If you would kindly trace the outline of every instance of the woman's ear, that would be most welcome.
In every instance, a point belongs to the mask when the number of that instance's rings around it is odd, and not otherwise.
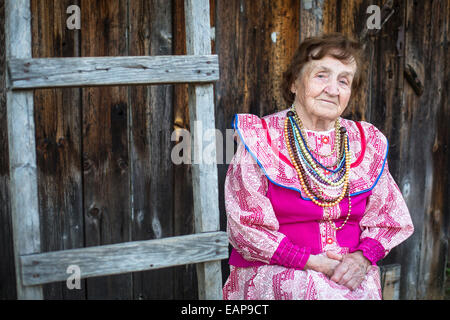
[[[290,91],[294,94],[296,94],[296,90],[297,92],[295,85],[295,80],[291,85]]]

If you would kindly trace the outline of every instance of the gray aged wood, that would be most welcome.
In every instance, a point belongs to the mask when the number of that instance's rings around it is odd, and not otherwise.
[[[128,88],[124,86],[81,88],[82,155],[83,173],[83,199],[85,247],[115,244],[135,240],[145,239],[131,239],[132,210],[131,212],[132,195],[130,188],[129,152],[130,148],[128,115],[129,115]],[[127,1],[83,1],[81,5],[82,26],[81,30],[80,57],[107,57],[128,56],[126,35],[127,29]],[[86,278],[86,296],[87,300],[108,299],[127,300],[132,298],[132,274],[122,274],[117,276]]]
[[[37,173],[40,220],[41,242],[41,252],[46,252],[85,247],[85,239],[83,195],[82,156],[83,152],[82,117],[84,111],[81,102],[81,90],[77,88],[62,88],[47,90],[34,90],[34,99]],[[81,33],[66,28],[67,9],[71,4],[80,4],[73,0],[62,0],[56,1],[40,0],[31,2],[32,26],[32,56],[36,58],[47,57],[74,57],[79,55]],[[54,283],[43,285],[44,300],[85,300],[88,293],[86,282],[82,280],[80,284],[81,288],[76,290],[69,289],[65,283]],[[85,31],[82,38],[86,41],[85,36]],[[82,30],[87,30],[84,24]]]
[[[40,236],[37,182],[35,143],[35,128],[33,112],[33,91],[19,92],[19,93],[7,90],[7,114],[10,172],[10,194],[15,263],[16,271],[17,295],[18,299],[43,299],[42,286],[30,287],[25,287],[20,276],[20,270],[19,255],[40,252]],[[7,0],[5,8],[6,57],[7,61],[14,58],[31,58],[31,43],[30,4],[29,0]]]
[[[174,185],[181,183],[173,177],[174,166],[171,160],[171,133],[173,129],[173,109],[172,105],[174,85],[153,85],[151,86],[132,86],[128,88],[129,136],[129,164],[131,208],[131,236],[133,241],[156,239],[171,236],[191,234],[194,232],[176,233],[174,223],[177,213],[172,213],[174,204]],[[166,55],[175,54],[172,50],[173,43],[172,38],[172,1],[160,0],[128,1],[129,27],[128,55],[134,56],[147,55]],[[134,273],[132,277],[133,297],[137,299],[161,299],[166,300],[183,299],[183,290],[178,290],[174,288],[178,281],[195,268],[195,265],[184,266]],[[188,287],[196,287],[196,282],[179,284]],[[183,210],[189,213],[189,206],[182,202]],[[196,297],[198,293],[194,292],[189,297]]]
[[[158,56],[94,57],[54,58],[12,59],[7,63],[10,75],[11,89],[23,89],[57,87],[125,85],[200,82],[211,82],[219,79],[218,56],[209,54],[194,56]]]
[[[401,264],[391,264],[389,265],[381,266],[380,269],[381,286],[382,290],[382,295],[384,300],[399,300],[400,288],[400,284]]]
[[[203,85],[198,85],[189,85],[188,89],[192,148],[193,161],[192,168],[192,179],[193,183],[195,227],[196,232],[215,231],[220,229],[218,194],[218,185],[215,134],[214,97],[213,84]],[[208,0],[185,0],[186,41],[187,54],[198,55],[207,55],[211,54],[210,19],[210,9]],[[197,264],[199,299],[222,299],[222,282],[220,262]],[[203,143],[204,138],[208,139],[208,152],[204,152]],[[206,134],[212,134],[208,138]]]
[[[161,239],[129,242],[117,244],[59,251],[20,256],[20,260],[22,267],[22,277],[25,285],[33,285],[59,281],[66,281],[71,274],[67,272],[69,266],[78,266],[80,271],[80,278],[85,278],[164,268],[174,266],[224,259],[228,257],[227,233],[220,231],[165,238]],[[219,269],[215,271],[220,273],[220,263]]]

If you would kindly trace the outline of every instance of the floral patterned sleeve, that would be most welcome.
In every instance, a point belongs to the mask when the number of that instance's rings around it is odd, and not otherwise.
[[[393,178],[389,172],[387,161],[378,182],[373,189],[368,201],[366,212],[360,222],[360,226],[362,229],[359,246],[350,252],[361,250],[366,258],[368,258],[374,265],[379,260],[383,258],[396,246],[405,240],[413,233],[414,229],[410,215],[402,194]]]
[[[270,201],[266,196],[268,185],[267,178],[253,157],[246,149],[243,143],[239,143],[237,151],[228,168],[225,183],[225,204],[227,216],[227,230],[231,244],[243,258],[249,261],[259,261],[265,263],[282,265],[290,268],[303,269],[310,255],[310,248],[303,248],[293,244],[285,235],[279,232],[279,224]]]

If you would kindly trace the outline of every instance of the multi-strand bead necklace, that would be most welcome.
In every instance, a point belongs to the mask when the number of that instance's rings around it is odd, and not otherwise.
[[[347,222],[350,216],[351,210],[351,201],[349,187],[350,155],[347,136],[345,127],[340,126],[339,119],[335,123],[335,143],[332,151],[328,154],[320,154],[309,147],[304,127],[293,106],[288,112],[285,122],[285,139],[290,157],[299,177],[300,183],[307,196],[317,205],[324,208],[327,220],[336,230],[340,230]],[[344,222],[340,227],[336,227],[332,221],[327,211],[328,208],[338,205],[346,195],[349,202],[348,213]],[[337,159],[332,165],[324,166],[314,157],[313,153],[322,157],[332,157],[335,153]],[[324,189],[342,190],[336,198],[325,194]],[[321,170],[329,171],[331,177],[327,177]],[[330,169],[337,166],[336,170]]]

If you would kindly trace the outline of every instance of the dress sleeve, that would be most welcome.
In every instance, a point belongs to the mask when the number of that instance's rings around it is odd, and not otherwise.
[[[225,181],[225,204],[227,216],[227,230],[230,243],[244,259],[251,261],[258,261],[270,264],[282,265],[290,268],[303,269],[310,255],[310,248],[305,248],[295,245],[283,234],[279,232],[279,224],[269,198],[265,196],[268,188],[268,180],[264,173],[241,141],[228,169]]]
[[[362,230],[359,246],[349,251],[352,252],[361,250],[366,258],[374,264],[388,254],[392,248],[398,245],[409,237],[413,233],[414,229],[408,208],[396,183],[390,173],[387,162],[386,163],[378,182],[372,190],[372,194],[369,196],[365,214],[359,223]]]

